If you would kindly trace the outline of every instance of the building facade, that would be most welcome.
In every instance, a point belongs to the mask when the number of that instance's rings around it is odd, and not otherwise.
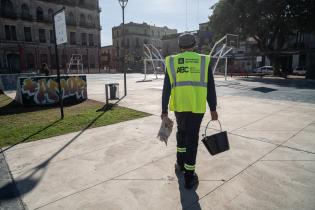
[[[0,0],[0,73],[9,73],[30,72],[37,71],[43,63],[48,64],[49,68],[56,69],[56,59],[54,45],[53,23],[52,18],[53,13],[65,7],[68,38],[68,43],[58,46],[59,61],[61,69],[66,70],[72,54],[82,54],[85,73],[91,69],[99,67],[100,44],[100,11],[98,0]]]
[[[140,24],[132,22],[125,24],[125,45],[123,39],[123,29],[122,25],[117,27],[113,27],[112,31],[113,43],[116,53],[116,59],[117,63],[121,64],[124,56],[130,71],[135,70],[140,71],[143,67],[143,60],[144,56],[143,49],[144,44],[153,44],[157,49],[162,50],[163,48],[163,44],[162,37],[166,35],[174,34],[178,33],[176,29],[170,29],[166,26],[160,27],[153,25],[153,26],[146,23]],[[123,52],[125,48],[125,53]]]
[[[207,22],[199,24],[199,30],[195,31],[190,31],[189,33],[193,34],[195,36],[196,40],[196,46],[195,50],[200,53],[207,54],[209,54],[211,49],[210,48],[210,47],[212,43],[212,34],[209,27],[209,22]],[[162,41],[163,39],[163,52],[164,56],[166,56],[179,53],[180,50],[178,44],[178,40],[179,36],[184,33],[179,33],[175,34],[172,34],[163,36]]]
[[[109,72],[116,72],[118,67],[117,65],[116,58],[116,51],[112,44],[108,46],[105,46],[101,48],[101,65],[102,71]]]

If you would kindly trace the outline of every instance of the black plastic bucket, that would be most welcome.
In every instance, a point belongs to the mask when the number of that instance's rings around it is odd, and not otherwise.
[[[230,149],[227,133],[226,131],[222,131],[222,127],[220,121],[218,121],[220,125],[220,129],[221,131],[219,133],[208,136],[207,137],[206,131],[207,133],[207,129],[211,121],[210,120],[206,127],[204,137],[202,140],[203,143],[211,155],[215,155],[221,153]]]

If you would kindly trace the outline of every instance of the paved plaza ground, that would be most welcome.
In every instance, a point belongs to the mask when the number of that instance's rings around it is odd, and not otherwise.
[[[186,209],[193,210],[206,209],[315,209],[315,82],[302,80],[286,80],[270,78],[260,79],[238,79],[230,78],[226,81],[220,77],[215,78],[218,97],[217,111],[224,130],[227,130],[232,150],[216,156],[210,156],[203,145],[199,145],[196,170],[199,176],[200,184],[196,190],[186,190],[183,186],[183,174],[175,174],[174,167],[176,152],[175,128],[167,147],[156,138],[160,123],[162,79],[154,80],[150,82],[140,82],[144,75],[131,73],[128,77],[128,95],[118,105],[150,113],[151,116],[104,127],[96,128],[43,140],[18,145],[4,152],[2,159],[2,166],[8,165],[10,171],[1,168],[0,179],[0,196],[7,192],[7,197],[1,200],[0,208],[26,209],[104,209],[115,210],[124,209],[163,210]],[[110,82],[119,82],[121,92],[123,88],[122,75],[88,75],[88,96],[92,99],[105,102],[104,84]],[[208,110],[202,123],[200,134],[201,136],[210,117]],[[214,123],[208,133],[216,133],[220,127]],[[10,175],[14,178],[18,192],[14,191]],[[169,115],[174,119],[174,114]]]

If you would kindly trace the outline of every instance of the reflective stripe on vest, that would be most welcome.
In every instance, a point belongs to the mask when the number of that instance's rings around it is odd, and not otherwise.
[[[205,56],[201,56],[200,74],[200,82],[187,81],[183,82],[176,82],[176,72],[174,62],[174,58],[172,55],[170,58],[170,68],[174,83],[172,86],[172,87],[185,86],[205,87],[207,87],[206,78],[205,79],[206,65],[206,58]]]

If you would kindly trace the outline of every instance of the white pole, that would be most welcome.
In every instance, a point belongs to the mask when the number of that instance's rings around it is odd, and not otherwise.
[[[228,59],[226,56],[225,61],[225,81],[227,81],[227,71],[228,63]]]
[[[146,80],[146,59],[144,59],[144,73],[145,75],[144,80]]]
[[[220,51],[219,57],[218,57],[215,65],[213,69],[213,75],[215,73],[217,66],[219,62],[222,57],[222,54],[226,46],[225,43]]]

